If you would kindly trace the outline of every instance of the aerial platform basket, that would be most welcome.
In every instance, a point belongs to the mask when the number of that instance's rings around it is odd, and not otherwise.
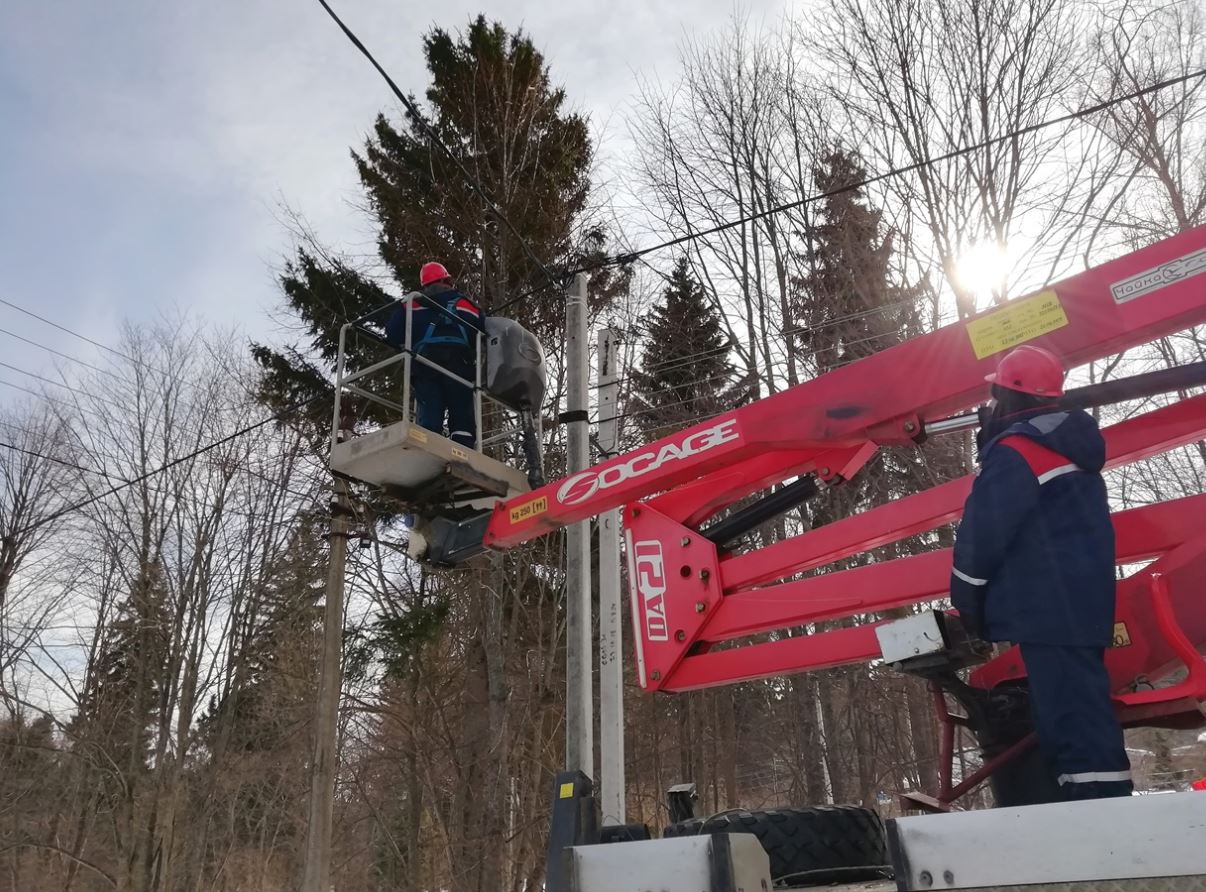
[[[463,378],[413,351],[410,344],[411,316],[416,305],[428,303],[419,293],[404,297],[407,337],[400,350],[385,343],[378,334],[355,322],[341,327],[331,437],[330,468],[335,474],[375,486],[402,502],[411,512],[454,519],[489,510],[496,502],[528,492],[532,481],[542,482],[539,449],[539,410],[546,382],[543,352],[537,339],[514,321],[491,316],[474,336],[476,357],[472,380]],[[412,402],[412,370],[417,363],[464,386],[472,394],[477,431],[476,448],[470,448],[415,423]],[[348,335],[354,331],[390,348],[386,359],[358,368],[349,368],[357,354],[348,354]],[[528,461],[527,473],[486,454],[483,448],[515,439],[517,449]],[[347,397],[376,404],[375,419],[382,426],[364,433],[355,432],[355,412]],[[502,410],[493,416],[504,420],[503,429],[482,437],[483,397]],[[401,382],[394,373],[385,393],[368,390],[367,379],[401,368]],[[518,427],[507,427],[506,417],[518,418]]]
[[[530,489],[525,473],[475,450],[467,449],[406,419],[365,435],[332,445],[330,467],[337,474],[372,484],[414,506],[448,506],[480,510],[490,508],[497,500],[514,497]]]

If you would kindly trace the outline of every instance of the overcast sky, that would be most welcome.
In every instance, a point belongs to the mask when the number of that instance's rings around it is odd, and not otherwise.
[[[377,110],[397,111],[384,83],[313,0],[122,0],[116,3],[4,0],[0,16],[0,297],[110,344],[122,317],[144,320],[177,306],[191,307],[212,321],[238,324],[250,337],[273,337],[278,300],[273,274],[292,241],[280,217],[283,203],[303,213],[324,241],[346,251],[370,250],[374,236],[352,204],[359,197],[348,147],[361,144]],[[512,28],[521,25],[533,36],[574,103],[605,136],[605,153],[622,154],[626,110],[635,90],[635,73],[673,77],[679,40],[720,27],[735,11],[733,0],[495,0],[486,6],[461,0],[334,0],[333,5],[407,92],[421,93],[426,84],[419,37],[435,25],[457,30],[480,11]],[[84,358],[97,350],[0,304],[0,327]],[[47,371],[53,358],[0,332],[0,355],[24,369]],[[778,15],[784,0],[746,0],[741,9],[757,18]],[[4,370],[0,380],[23,381],[16,372]],[[0,386],[0,403],[16,392]]]

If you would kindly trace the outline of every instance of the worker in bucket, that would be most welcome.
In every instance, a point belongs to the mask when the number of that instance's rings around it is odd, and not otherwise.
[[[427,262],[420,269],[421,293],[426,300],[410,299],[410,317],[413,323],[410,347],[415,353],[467,381],[476,381],[476,333],[484,330],[484,315],[480,307],[456,288],[447,269],[439,262]],[[447,416],[449,439],[469,449],[476,449],[477,433],[473,389],[421,362],[415,361],[411,365],[411,382],[417,405],[417,423],[422,427],[442,435]],[[386,339],[394,346],[400,348],[406,346],[407,302],[400,302],[386,324]]]
[[[993,399],[978,438],[979,470],[956,537],[951,585],[951,599],[968,631],[985,640],[1019,643],[1027,672],[1032,715],[1041,751],[1054,772],[1064,799],[1088,799],[1130,795],[1133,788],[1121,727],[1114,713],[1104,655],[1111,643],[1115,612],[1115,542],[1102,472],[1105,456],[1105,442],[1094,419],[1081,409],[1061,409],[1056,403],[1063,394],[1064,369],[1059,357],[1041,347],[1023,345],[1005,356],[989,380]]]

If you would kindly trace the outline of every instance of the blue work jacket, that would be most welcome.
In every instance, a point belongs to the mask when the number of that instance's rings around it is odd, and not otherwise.
[[[981,467],[966,504],[956,540],[951,585],[952,603],[970,627],[987,640],[1066,646],[1110,646],[1115,613],[1115,540],[1102,473],[1105,455],[1105,443],[1093,417],[1080,410],[1041,413],[1013,425],[985,445],[980,455]]]

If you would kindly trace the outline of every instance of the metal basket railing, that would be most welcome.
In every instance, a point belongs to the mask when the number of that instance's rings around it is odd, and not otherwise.
[[[412,347],[413,321],[413,302],[407,298],[405,309],[407,315],[405,344],[399,349],[374,332],[357,322],[346,323],[340,328],[331,432],[332,446],[340,440],[343,415],[344,393],[351,394],[396,412],[405,420],[414,421],[412,405],[412,372],[415,363],[419,363],[463,385],[471,391],[475,418],[475,449],[480,452],[483,446],[499,442],[516,432],[508,428],[483,439],[482,408],[483,397],[507,412],[512,411],[510,407],[491,396],[482,386],[482,366],[485,356],[483,345],[484,331],[474,327],[474,379],[470,381],[416,352]],[[356,370],[349,371],[347,349],[349,333],[354,330],[396,351],[392,356]],[[364,387],[367,379],[400,364],[402,368],[402,390],[400,402]],[[432,301],[428,306],[464,323],[450,311]]]

